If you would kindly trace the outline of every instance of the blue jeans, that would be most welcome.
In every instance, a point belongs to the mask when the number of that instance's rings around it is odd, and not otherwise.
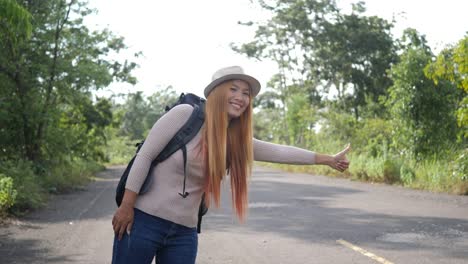
[[[129,236],[125,233],[120,242],[115,236],[113,248],[112,264],[136,263],[140,264],[151,263],[155,256],[157,264],[194,264],[197,255],[198,239],[197,229],[186,227],[158,217],[150,215],[135,208],[134,222]]]

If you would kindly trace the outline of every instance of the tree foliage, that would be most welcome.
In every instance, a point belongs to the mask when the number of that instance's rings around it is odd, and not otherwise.
[[[31,14],[14,0],[0,0],[0,6],[2,7],[0,10],[0,32],[3,37],[0,41],[4,50],[9,50],[9,53],[16,55],[17,50],[15,50],[20,42],[30,38],[31,33],[32,29],[31,20]]]
[[[20,19],[8,21],[18,26],[13,27],[17,36],[23,35],[28,36],[29,30],[26,21],[29,13],[32,18],[30,40],[17,41],[10,37],[12,29],[0,31],[2,44],[12,48],[0,50],[0,102],[2,106],[0,114],[1,126],[0,133],[1,143],[4,150],[2,157],[23,157],[35,162],[53,159],[69,153],[69,145],[73,149],[78,146],[83,146],[76,154],[91,153],[100,145],[94,144],[102,133],[98,131],[112,118],[109,110],[104,109],[107,103],[102,100],[93,101],[91,91],[105,87],[115,80],[135,83],[136,79],[130,75],[136,64],[132,62],[122,62],[110,58],[109,55],[126,48],[122,37],[115,36],[110,30],[92,31],[83,24],[83,19],[94,11],[86,7],[86,2],[75,0],[70,1],[60,0],[32,1],[3,1],[1,5],[7,4],[9,10],[12,6],[24,12],[19,14]],[[69,139],[81,139],[73,142]],[[2,28],[5,23],[2,17]],[[87,145],[80,141],[88,141]],[[92,155],[88,158],[97,158]]]
[[[381,95],[386,95],[387,88],[392,84],[386,73],[392,63],[396,62],[396,48],[390,32],[393,24],[381,18],[373,16],[369,17],[363,15],[365,8],[362,3],[355,4],[351,14],[342,14],[336,6],[335,1],[323,0],[288,1],[278,0],[268,4],[263,1],[258,1],[263,8],[271,11],[272,17],[264,24],[258,24],[255,37],[253,41],[239,45],[232,44],[233,49],[238,52],[257,59],[268,58],[276,62],[280,70],[279,78],[271,79],[277,82],[278,92],[284,96],[292,94],[291,87],[297,90],[299,86],[302,93],[309,94],[309,99],[325,98],[332,90],[336,91],[338,100],[345,111],[350,109],[354,112],[356,119],[359,118],[359,107],[365,105],[368,97],[376,103]],[[244,23],[249,26],[254,23]]]
[[[376,16],[366,17],[361,14],[365,9],[361,6],[354,8],[354,12],[348,15],[343,14],[337,17],[337,22],[329,26],[325,32],[316,56],[310,64],[312,70],[322,82],[326,82],[325,87],[334,87],[337,91],[339,100],[344,102],[344,109],[352,109],[357,120],[360,116],[359,108],[367,104],[366,98],[372,102],[378,102],[379,97],[387,95],[387,89],[391,85],[391,81],[386,72],[392,64],[396,62],[396,49],[390,31],[393,25],[389,22]]]
[[[465,141],[468,140],[468,36],[466,36],[454,46],[443,50],[437,57],[435,61],[425,67],[425,74],[437,84],[447,82],[452,86],[457,86],[460,90],[460,94],[456,103],[458,106],[456,111],[458,124],[462,131],[461,136]]]
[[[307,146],[311,141],[314,134],[314,128],[316,124],[318,117],[316,109],[313,105],[311,105],[308,99],[300,94],[293,94],[288,98],[287,103],[286,121],[288,129],[289,138],[289,142],[295,145],[300,146]]]
[[[395,126],[394,141],[398,149],[409,152],[415,156],[438,153],[456,140],[457,128],[454,113],[458,94],[456,88],[446,82],[435,83],[425,76],[424,69],[431,62],[433,55],[424,37],[412,29],[407,29],[404,34],[402,41],[404,51],[400,57],[400,62],[392,67],[391,73],[394,84],[390,89],[390,93],[387,104],[391,112]]]
[[[125,95],[125,100],[123,104],[116,104],[114,107],[114,113],[116,113],[117,117],[115,121],[119,130],[118,135],[127,137],[131,140],[140,140],[144,139],[147,133],[158,119],[166,112],[166,107],[173,105],[178,98],[179,97],[174,89],[170,86],[162,90],[158,90],[153,94],[147,97],[144,96],[142,92],[132,93]]]

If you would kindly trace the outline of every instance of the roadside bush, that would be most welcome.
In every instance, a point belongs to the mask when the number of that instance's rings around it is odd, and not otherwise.
[[[449,166],[449,162],[445,159],[428,158],[428,159],[423,161],[409,160],[408,164],[414,168],[415,176],[415,180],[410,186],[415,188],[422,189],[439,192],[444,191],[450,192],[451,187],[454,183],[453,179],[450,177]]]
[[[410,186],[414,181],[416,176],[415,175],[414,169],[413,169],[408,165],[404,163],[403,163],[400,169],[400,178],[404,185]]]
[[[372,176],[376,177],[375,176],[374,172],[371,172],[367,166],[371,163],[374,165],[378,164],[377,163],[375,158],[373,158],[372,162],[369,158],[364,155],[350,155],[349,159],[351,162],[351,164],[349,168],[350,173],[352,174],[352,178],[359,180],[366,181],[370,181]]]
[[[452,177],[458,180],[464,181],[468,181],[468,148],[462,151],[457,155],[455,159],[452,163]]]
[[[459,152],[451,165],[451,171],[452,171],[451,175],[454,182],[453,191],[455,194],[468,195],[468,148]]]
[[[61,193],[76,189],[86,184],[95,173],[103,169],[104,167],[96,162],[92,161],[85,160],[79,159],[74,159],[73,161],[69,160],[64,160],[55,164],[49,164],[44,174],[43,181],[43,185],[49,193]]]
[[[18,160],[14,161],[11,160],[7,161],[2,161],[0,164],[0,173],[7,175],[11,178],[15,185],[14,185],[17,193],[14,206],[10,209],[17,213],[30,209],[38,208],[45,203],[46,197],[46,193],[41,184],[40,178],[34,173],[32,163],[24,160]]]
[[[352,141],[354,146],[359,146],[360,148],[352,151],[358,153],[363,153],[368,156],[375,157],[384,156],[388,155],[389,150],[389,146],[392,141],[391,136],[392,130],[391,123],[387,120],[376,118],[366,119],[360,122]]]
[[[37,209],[45,204],[49,193],[60,193],[79,188],[86,184],[92,177],[97,172],[105,168],[104,166],[94,161],[86,160],[78,158],[70,159],[61,158],[56,160],[34,165],[31,162],[23,160],[5,160],[0,163],[0,175],[8,175],[8,177],[4,176],[0,176],[0,211],[4,212],[8,211],[14,214],[22,214],[32,209]],[[15,199],[11,198],[15,195]]]
[[[0,174],[0,217],[2,217],[6,215],[8,209],[14,205],[16,199],[17,193],[18,192],[14,189],[13,180],[11,177],[8,177],[3,174]]]
[[[127,164],[131,159],[135,153],[136,149],[135,144],[139,142],[139,140],[132,140],[128,137],[124,136],[117,137],[116,134],[117,133],[116,129],[106,128],[106,136],[108,139],[106,146],[104,146],[104,152],[106,156],[107,164],[110,165],[116,165]]]
[[[463,195],[468,195],[468,180],[464,180],[466,181],[461,181],[454,185],[453,189],[452,187],[452,191],[454,194]]]
[[[386,156],[388,157],[381,156],[375,157],[362,153],[358,155],[352,153],[348,156],[351,163],[349,171],[353,178],[360,180],[366,181],[377,182],[383,182],[391,184],[400,182],[400,172],[401,162],[399,158]]]
[[[383,178],[385,182],[391,184],[395,183],[400,182],[400,167],[401,167],[400,163],[397,159],[393,159],[387,158],[389,159],[385,159],[384,163],[383,172]]]

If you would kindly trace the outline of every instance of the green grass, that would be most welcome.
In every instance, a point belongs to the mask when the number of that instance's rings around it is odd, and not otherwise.
[[[39,208],[45,205],[50,193],[63,193],[80,188],[90,181],[95,173],[105,168],[96,162],[77,159],[73,160],[64,160],[54,162],[50,162],[40,167],[34,165],[30,162],[22,160],[15,160],[3,161],[0,166],[0,173],[4,179],[7,177],[12,179],[12,188],[16,193],[15,202],[6,210],[11,214],[20,215],[32,210]]]
[[[367,182],[375,182],[400,185],[410,188],[426,190],[433,192],[441,192],[462,195],[468,195],[468,186],[467,171],[468,163],[465,155],[460,159],[429,159],[417,162],[416,160],[408,158],[392,157],[370,157],[362,153],[359,155],[349,154],[348,158],[351,162],[349,170],[344,173],[340,173],[325,166],[291,165],[277,164],[261,162],[256,163],[262,166],[277,168],[288,171],[349,178],[355,180]]]

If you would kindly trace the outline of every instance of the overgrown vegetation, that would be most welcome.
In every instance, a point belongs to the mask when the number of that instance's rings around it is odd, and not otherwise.
[[[48,194],[70,190],[85,183],[90,175],[103,168],[100,163],[107,161],[103,149],[107,141],[105,130],[113,121],[112,105],[109,99],[92,97],[92,91],[108,86],[113,81],[136,83],[130,72],[138,65],[130,61],[123,62],[111,59],[108,55],[117,53],[126,47],[122,37],[116,36],[108,30],[92,31],[83,24],[83,19],[94,11],[86,7],[86,1],[70,1],[60,0],[30,1],[0,0],[0,98],[0,213],[12,212],[19,213],[39,207],[46,202]]]

